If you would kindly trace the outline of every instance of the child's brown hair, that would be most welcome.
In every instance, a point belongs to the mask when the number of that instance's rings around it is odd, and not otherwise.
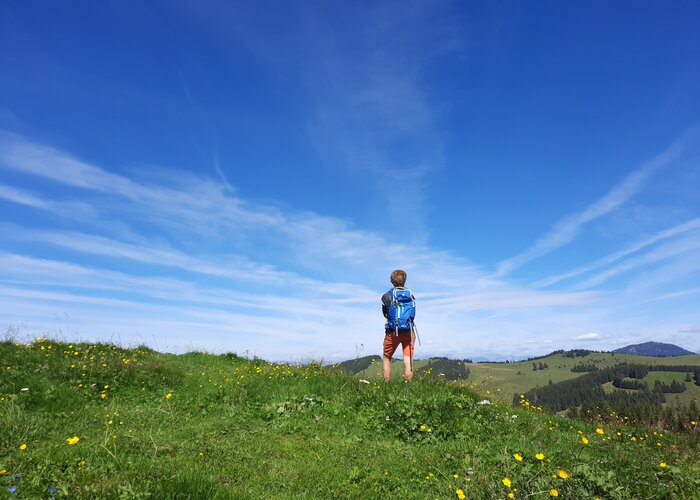
[[[392,284],[396,287],[404,287],[406,282],[407,276],[406,272],[400,269],[396,269],[391,273],[390,280]]]

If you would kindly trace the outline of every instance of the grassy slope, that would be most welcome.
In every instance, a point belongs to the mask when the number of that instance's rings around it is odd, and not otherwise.
[[[584,357],[568,358],[559,353],[534,361],[536,363],[547,363],[549,368],[545,370],[532,371],[532,361],[513,363],[478,363],[466,364],[470,371],[469,380],[470,386],[486,397],[494,398],[506,402],[510,402],[514,394],[523,393],[534,387],[547,385],[550,379],[554,383],[580,376],[582,373],[571,372],[571,368],[576,364],[595,363],[597,367],[602,368],[622,363],[681,365],[700,365],[700,355],[692,355],[673,357],[651,357],[635,355],[602,353],[593,353]],[[656,379],[669,383],[673,380],[683,381],[686,374],[671,372],[651,372],[644,380],[652,387]],[[688,391],[677,395],[681,404],[686,405],[694,398],[700,407],[700,387],[687,382]],[[375,362],[358,374],[359,377],[373,380],[381,377],[381,363]],[[402,361],[393,361],[392,366],[392,378],[399,380],[403,371]],[[428,364],[428,360],[414,360],[414,368],[421,368]],[[676,402],[676,395],[666,395],[669,402]],[[610,383],[603,387],[609,391],[614,389]]]
[[[375,380],[382,378],[382,364],[380,359],[371,363],[369,367],[355,375],[355,376],[366,379]],[[397,357],[391,364],[392,368],[392,379],[398,381],[402,378],[404,370],[404,365],[402,359]],[[413,360],[413,367],[415,371],[426,366],[429,364],[429,360]]]
[[[477,405],[480,396],[461,386],[417,381],[412,384],[361,383],[359,379],[331,373],[314,366],[294,367],[247,361],[238,357],[195,354],[177,356],[98,345],[62,345],[48,341],[28,346],[0,342],[0,498],[13,486],[20,498],[49,498],[49,488],[56,488],[56,497],[85,498],[288,498],[348,497],[353,498],[455,498],[459,488],[470,498],[504,498],[509,491],[518,499],[530,494],[544,498],[555,487],[562,498],[693,498],[700,489],[697,434],[656,436],[649,431],[624,427],[606,429],[602,437],[589,425],[504,405]],[[589,437],[590,444],[582,445],[579,431]],[[570,478],[551,478],[564,469]],[[80,437],[76,445],[67,444],[66,438]],[[522,463],[513,459],[514,452],[524,456]],[[504,477],[513,482],[510,488],[503,483]],[[542,462],[534,454],[544,453]]]
[[[504,401],[511,401],[513,394],[525,392],[534,387],[547,385],[551,379],[554,383],[580,376],[581,373],[572,372],[570,368],[577,364],[595,363],[598,368],[603,368],[624,362],[641,364],[690,365],[700,365],[700,355],[692,355],[660,358],[634,355],[602,353],[593,353],[584,357],[568,358],[559,353],[533,362],[548,363],[549,369],[534,372],[532,362],[522,362],[505,364],[485,363],[469,364],[470,374],[470,380],[479,390],[486,391]],[[689,387],[684,396],[688,403],[693,397],[700,400],[700,387],[689,384],[685,384]],[[653,387],[653,379],[658,375],[655,371],[649,375]],[[686,374],[677,374],[682,381]],[[669,372],[669,376],[673,379],[674,375]]]
[[[640,381],[646,383],[649,388],[653,389],[656,380],[669,384],[673,381],[681,382],[685,383],[687,390],[682,393],[672,394],[674,393],[665,393],[666,404],[676,406],[680,405],[687,407],[693,399],[700,407],[700,386],[695,385],[694,382],[685,382],[685,374],[676,372],[651,372]],[[603,384],[603,389],[607,392],[612,392],[616,390],[622,390],[633,394],[635,390],[615,388],[611,382]]]

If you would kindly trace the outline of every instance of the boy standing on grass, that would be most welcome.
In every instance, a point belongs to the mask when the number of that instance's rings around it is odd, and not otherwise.
[[[387,320],[385,327],[385,337],[383,347],[383,359],[382,370],[385,381],[389,383],[391,376],[391,358],[400,344],[402,346],[404,367],[404,377],[405,381],[411,381],[413,376],[412,363],[413,351],[416,337],[412,327],[415,316],[415,299],[410,291],[405,286],[407,276],[405,271],[398,269],[392,272],[390,278],[393,287],[381,297],[383,315]]]

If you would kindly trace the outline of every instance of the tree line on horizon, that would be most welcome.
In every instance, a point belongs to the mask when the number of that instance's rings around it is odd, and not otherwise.
[[[591,409],[602,407],[607,411],[645,424],[668,426],[676,428],[678,423],[687,417],[696,421],[698,417],[697,406],[693,400],[688,407],[667,408],[661,405],[666,402],[665,393],[676,393],[686,389],[685,383],[678,382],[668,384],[658,381],[653,389],[641,381],[651,371],[685,372],[688,379],[693,372],[692,381],[700,387],[700,366],[688,365],[646,365],[622,363],[614,366],[587,373],[576,378],[554,383],[525,392],[523,396],[534,405],[543,407],[553,412],[566,411],[570,417],[592,417]],[[634,389],[634,391],[616,391],[606,393],[602,385],[611,381],[617,388]],[[522,398],[517,393],[513,399],[513,404],[519,404]]]

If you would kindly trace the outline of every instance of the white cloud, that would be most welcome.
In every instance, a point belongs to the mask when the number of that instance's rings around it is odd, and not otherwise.
[[[596,333],[590,332],[592,333],[583,334],[572,338],[572,340],[581,341],[599,341],[604,339],[606,337],[604,337],[598,333]]]
[[[695,218],[688,221],[657,233],[633,244],[619,251],[610,254],[589,264],[577,268],[571,271],[546,278],[531,284],[535,287],[543,287],[552,285],[564,280],[576,277],[589,272],[614,263],[649,246],[669,238],[672,238],[693,230],[700,229],[700,218]]]
[[[629,259],[591,277],[582,282],[576,284],[575,289],[586,289],[599,285],[612,278],[621,274],[629,272],[640,267],[647,266],[659,262],[671,259],[676,259],[684,254],[692,256],[697,255],[700,250],[700,234],[684,238],[663,245],[637,257]],[[695,268],[689,267],[685,269],[686,273],[692,272]]]
[[[388,286],[388,273],[398,266],[409,270],[409,284],[418,298],[418,323],[425,348],[418,352],[464,357],[516,352],[525,356],[542,353],[553,337],[574,339],[582,326],[594,330],[624,331],[627,319],[615,313],[631,291],[600,292],[532,289],[489,274],[465,258],[422,244],[395,243],[376,232],[360,230],[347,222],[320,214],[262,206],[243,199],[221,182],[169,171],[166,179],[151,171],[149,183],[121,174],[115,174],[58,149],[41,145],[10,133],[0,137],[0,165],[63,187],[60,201],[43,192],[32,193],[8,185],[6,193],[27,194],[44,204],[45,217],[55,217],[47,226],[13,223],[0,224],[0,295],[0,322],[24,322],[37,331],[63,328],[60,318],[66,313],[71,319],[71,334],[106,340],[119,331],[121,341],[136,342],[143,338],[156,347],[182,350],[194,344],[214,350],[252,351],[266,358],[322,357],[341,352],[352,358],[356,344],[365,344],[368,353],[380,350],[383,323],[378,298]],[[45,208],[81,203],[101,216],[84,222],[71,211]],[[661,322],[646,321],[635,335],[654,335]],[[676,318],[679,324],[697,324],[697,316],[687,313]],[[521,341],[524,327],[537,331],[526,336],[531,343]],[[688,236],[679,226],[668,231]],[[34,158],[27,164],[20,152]],[[56,164],[61,176],[50,170]]]
[[[526,250],[515,256],[499,263],[496,275],[502,277],[529,262],[545,255],[572,242],[576,237],[583,226],[594,220],[613,212],[635,195],[654,174],[667,166],[680,157],[688,143],[697,140],[699,128],[691,128],[663,152],[651,160],[645,163],[631,173],[619,184],[583,211],[569,215],[557,221],[547,233]]]
[[[36,208],[43,209],[49,209],[50,205],[49,203],[37,196],[25,190],[21,190],[16,188],[0,184],[0,198],[4,199],[11,202]]]
[[[96,210],[92,207],[84,203],[76,202],[63,202],[51,201],[43,197],[36,193],[6,185],[0,184],[0,198],[13,203],[45,211],[49,211],[69,214],[73,217],[80,219],[87,219],[96,215]]]
[[[23,173],[50,180],[56,183],[74,188],[100,193],[104,204],[115,203],[115,197],[120,203],[115,208],[126,213],[132,212],[146,218],[170,225],[184,226],[188,228],[207,227],[212,224],[216,227],[225,226],[232,228],[256,226],[265,227],[283,224],[285,220],[281,213],[261,207],[245,207],[241,200],[225,192],[225,186],[211,180],[198,178],[182,172],[168,178],[172,182],[179,182],[181,187],[165,187],[140,183],[122,175],[111,173],[100,167],[93,165],[59,149],[30,141],[19,135],[5,131],[0,131],[0,166]],[[163,210],[164,205],[168,207],[167,211]]]

